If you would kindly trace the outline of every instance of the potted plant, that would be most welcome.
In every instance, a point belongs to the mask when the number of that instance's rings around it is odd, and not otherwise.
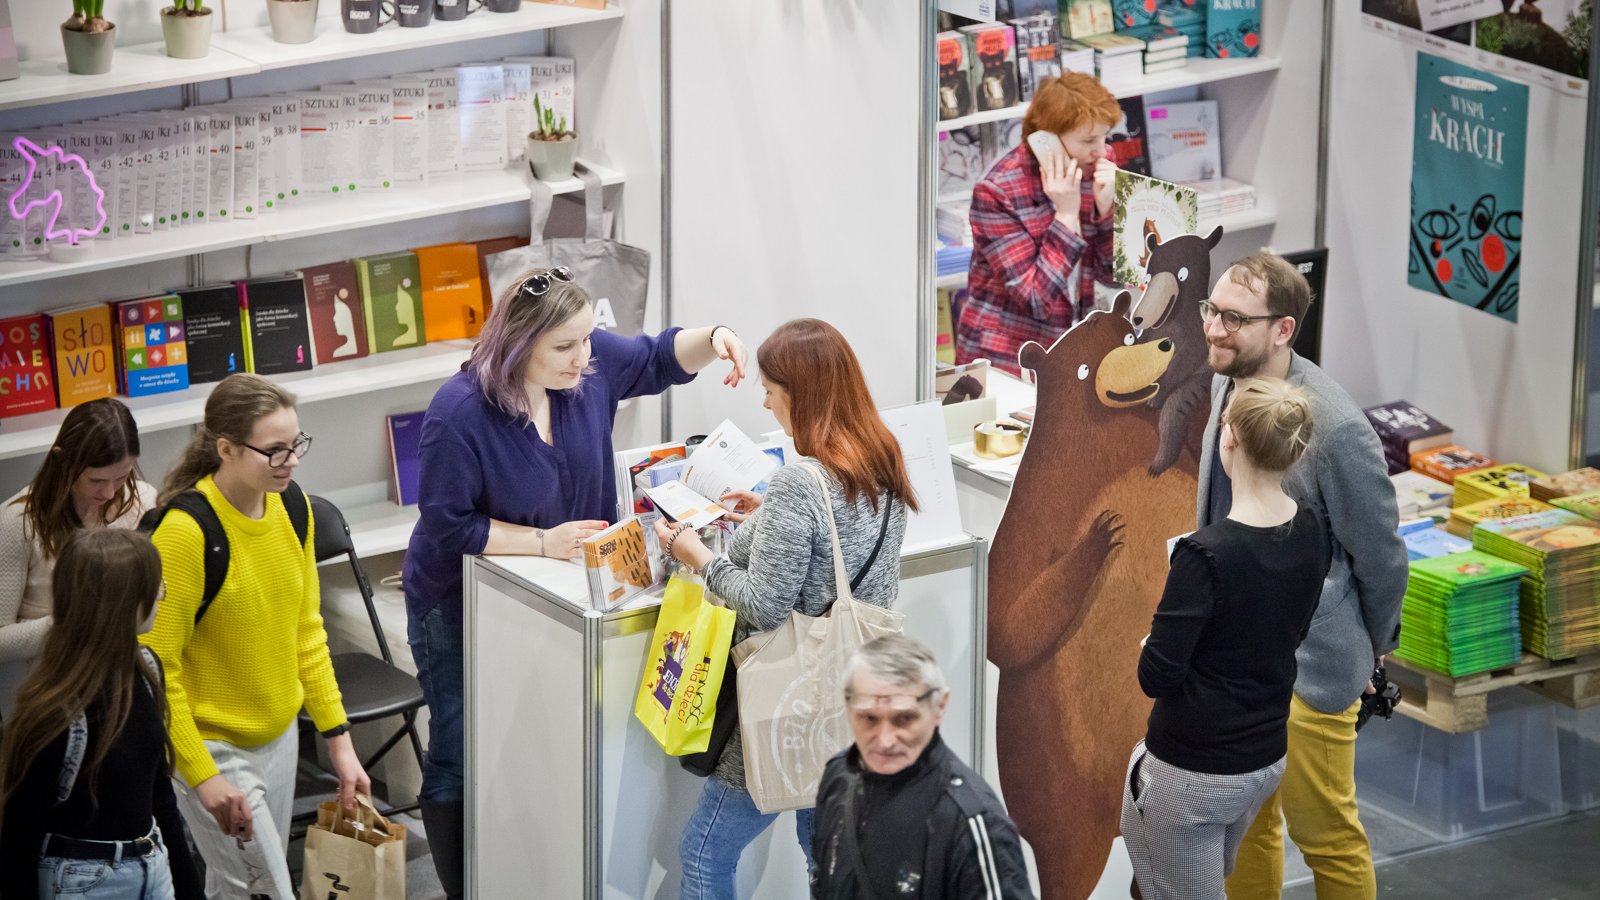
[[[266,0],[272,37],[275,42],[294,44],[310,42],[315,36],[315,27],[318,10],[318,0]]]
[[[203,0],[173,0],[173,6],[161,10],[160,14],[167,56],[175,58],[191,59],[202,58],[208,54],[212,29],[212,10],[203,7]]]
[[[559,181],[573,177],[577,148],[576,135],[568,130],[566,116],[556,117],[554,110],[541,105],[539,98],[534,96],[534,130],[528,133],[527,155],[536,177],[544,181]]]
[[[102,16],[104,0],[73,0],[73,15],[60,26],[69,73],[90,75],[107,73],[110,69],[115,38],[115,26]]]

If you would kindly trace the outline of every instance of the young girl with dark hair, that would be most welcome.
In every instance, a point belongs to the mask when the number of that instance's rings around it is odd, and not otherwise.
[[[173,764],[160,666],[136,639],[152,625],[164,589],[159,555],[146,536],[125,529],[80,532],[58,549],[53,587],[54,621],[35,670],[22,685],[0,749],[0,896],[10,900],[70,896],[93,900],[197,900],[203,897],[192,863],[169,779]]]
[[[207,400],[203,423],[162,485],[162,504],[191,489],[198,492],[220,523],[230,549],[226,579],[202,613],[206,551],[202,527],[190,513],[169,508],[152,535],[166,570],[168,595],[145,642],[157,653],[166,669],[181,810],[207,864],[207,893],[216,898],[264,895],[272,900],[293,900],[294,890],[286,860],[298,754],[298,714],[303,707],[326,740],[341,803],[353,807],[355,793],[370,794],[370,783],[353,747],[321,616],[313,521],[301,540],[283,494],[312,439],[301,431],[293,395],[258,375],[237,373],[218,383]],[[308,497],[296,490],[291,496],[305,508],[294,513],[310,518]]]
[[[76,406],[68,412],[53,443],[30,484],[0,506],[0,718],[7,718],[15,692],[42,646],[51,624],[52,570],[61,548],[79,529],[134,528],[143,512],[153,506],[155,490],[138,478],[139,437],[132,415],[120,401],[105,397]]]
[[[758,372],[766,393],[765,405],[805,459],[783,467],[772,475],[765,498],[743,491],[726,498],[739,500],[732,520],[741,522],[726,556],[713,555],[687,526],[657,523],[658,537],[674,558],[702,574],[707,587],[737,613],[734,641],[778,627],[794,610],[813,617],[825,613],[837,596],[829,517],[836,523],[845,565],[854,578],[853,595],[861,601],[889,608],[898,596],[901,549],[909,510],[918,509],[899,444],[879,416],[852,348],[836,328],[818,319],[796,319],[777,328],[757,350]],[[741,739],[736,729],[727,744],[680,841],[683,900],[734,900],[736,867],[743,850],[777,818],[759,811],[746,789]],[[811,855],[812,810],[797,811],[797,833],[809,863]],[[819,466],[831,485],[825,497],[808,467]]]

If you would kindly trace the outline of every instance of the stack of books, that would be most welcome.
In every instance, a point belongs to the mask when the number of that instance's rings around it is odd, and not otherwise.
[[[1529,496],[1529,482],[1546,474],[1516,463],[1503,463],[1489,468],[1458,475],[1454,482],[1454,494],[1452,505],[1456,507],[1466,506],[1492,499]]]
[[[1497,461],[1457,445],[1452,444],[1414,454],[1410,458],[1410,467],[1452,485],[1458,475],[1495,466]]]
[[[1568,472],[1555,475],[1547,475],[1533,480],[1529,485],[1529,495],[1537,499],[1549,502],[1556,498],[1600,490],[1600,469],[1585,467]]]
[[[936,252],[936,274],[940,277],[965,272],[969,269],[972,252],[971,246],[941,243]]]
[[[1408,470],[1389,476],[1395,489],[1399,517],[1402,521],[1416,519],[1448,516],[1453,494],[1452,486],[1419,472]]]
[[[1158,24],[1171,28],[1187,36],[1186,54],[1191,57],[1205,57],[1206,35],[1206,15],[1207,3],[1203,0],[1179,0],[1164,4],[1158,11],[1156,20]]]
[[[1596,490],[1562,497],[1555,497],[1549,501],[1553,506],[1573,512],[1592,520],[1600,520],[1600,490]]]
[[[1454,508],[1450,513],[1447,528],[1449,532],[1463,538],[1471,539],[1476,525],[1482,522],[1496,521],[1548,511],[1554,508],[1549,504],[1526,497],[1516,496],[1506,496]]]
[[[1147,74],[1187,67],[1189,35],[1175,29],[1157,24],[1134,28],[1126,29],[1120,32],[1144,41],[1143,72]]]
[[[1520,625],[1525,649],[1551,660],[1570,658],[1600,647],[1600,551],[1600,524],[1568,511],[1559,509],[1497,522],[1482,523],[1474,529],[1474,548],[1527,567],[1530,571],[1521,584]]]
[[[1413,456],[1422,451],[1450,445],[1453,434],[1452,429],[1409,401],[1399,400],[1367,408],[1364,412],[1382,444],[1390,475],[1412,467]]]
[[[1096,75],[1096,54],[1094,48],[1069,39],[1061,39],[1060,44],[1060,67],[1063,72],[1077,72],[1092,75]]]
[[[939,204],[936,208],[936,235],[940,240],[950,244],[957,244],[970,247],[973,242],[970,220],[970,201],[956,201]]]
[[[1423,519],[1410,522],[1401,522],[1400,535],[1405,543],[1409,560],[1429,559],[1441,556],[1465,552],[1472,549],[1471,541],[1454,535],[1443,529],[1433,525],[1430,519]]]
[[[1125,34],[1112,33],[1095,35],[1079,39],[1079,42],[1095,50],[1098,76],[1103,86],[1114,92],[1137,86],[1142,78],[1144,41]]]
[[[1193,188],[1197,193],[1199,217],[1202,221],[1232,214],[1253,210],[1257,205],[1257,194],[1255,186],[1225,177],[1204,180],[1183,182],[1183,186]]]
[[[1515,664],[1521,657],[1519,586],[1529,569],[1483,552],[1469,551],[1446,556],[1412,561],[1403,607],[1398,657],[1454,677],[1486,671]]]

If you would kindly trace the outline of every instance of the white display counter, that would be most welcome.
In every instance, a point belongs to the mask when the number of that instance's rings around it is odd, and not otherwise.
[[[951,459],[954,465],[958,504],[963,527],[970,533],[992,542],[1006,505],[1022,454],[1000,460],[987,460],[976,456],[968,425],[963,440],[952,431]],[[984,410],[976,418],[980,420],[1002,419],[1036,404],[1037,389],[1032,385],[991,367],[987,380],[985,397],[960,406],[981,405]],[[947,406],[947,419],[964,420],[958,412],[954,417]],[[971,413],[964,418],[975,418]]]
[[[465,559],[467,672],[465,721],[467,889],[471,898],[538,896],[590,900],[674,896],[680,872],[677,849],[682,828],[702,788],[702,780],[682,771],[632,716],[645,653],[656,619],[659,598],[648,597],[608,614],[590,608],[585,572],[577,565],[538,557],[474,557]],[[946,743],[981,772],[984,762],[986,598],[986,541],[968,536],[962,541],[903,554],[898,609],[906,614],[906,632],[931,646],[951,683],[952,694],[942,732]],[[741,895],[764,900],[802,900],[809,896],[803,858],[794,836],[793,816],[786,815],[745,853],[740,870]]]

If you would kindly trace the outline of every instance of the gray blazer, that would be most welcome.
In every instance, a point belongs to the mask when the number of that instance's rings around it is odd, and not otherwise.
[[[1299,671],[1294,691],[1307,705],[1329,714],[1345,710],[1364,692],[1374,659],[1397,648],[1402,601],[1408,578],[1408,558],[1403,541],[1397,536],[1398,509],[1378,438],[1363,413],[1346,392],[1317,366],[1294,353],[1287,380],[1310,394],[1314,432],[1304,455],[1285,474],[1284,489],[1298,500],[1319,504],[1326,513],[1334,545],[1331,565],[1308,636],[1295,653]],[[1228,377],[1217,375],[1213,377],[1210,414],[1204,435],[1198,475],[1197,518],[1199,526],[1208,524],[1210,478],[1219,419]]]

